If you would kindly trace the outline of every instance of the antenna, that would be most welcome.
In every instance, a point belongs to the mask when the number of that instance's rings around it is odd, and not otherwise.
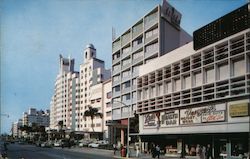
[[[113,42],[116,38],[116,34],[115,29],[116,28],[112,27],[112,40]]]

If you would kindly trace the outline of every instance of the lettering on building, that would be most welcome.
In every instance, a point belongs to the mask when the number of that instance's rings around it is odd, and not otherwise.
[[[161,121],[161,127],[177,126],[179,125],[179,110],[174,110],[176,111],[172,111],[162,112],[161,115],[160,119]]]
[[[205,114],[205,116],[203,120],[209,120],[205,122],[212,122],[225,120],[225,113],[219,112],[221,111],[225,111],[226,109],[225,104],[221,104],[223,105],[215,105],[207,106],[203,107],[195,108],[184,109],[180,110],[180,124],[184,125],[189,124],[193,124],[202,123],[202,118]],[[205,119],[206,117],[210,119]],[[215,119],[212,119],[213,118]],[[222,119],[219,119],[220,118]]]
[[[147,128],[152,127],[156,127],[157,125],[157,117],[155,113],[150,113],[152,114],[145,114],[144,117],[144,127],[146,128],[149,127]]]

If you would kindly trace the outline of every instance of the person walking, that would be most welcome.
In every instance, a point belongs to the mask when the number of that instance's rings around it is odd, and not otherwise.
[[[155,158],[156,154],[156,149],[155,144],[152,144],[151,150],[152,158]]]
[[[212,156],[212,150],[210,144],[208,144],[207,147],[206,155],[206,159],[213,159]]]
[[[116,144],[113,144],[114,154],[115,156],[116,154],[117,148]]]
[[[136,145],[135,149],[136,147],[136,156],[138,159],[140,151],[139,146],[140,145]]]
[[[160,148],[158,144],[155,149],[156,149],[156,155],[158,159],[159,159],[160,153]]]

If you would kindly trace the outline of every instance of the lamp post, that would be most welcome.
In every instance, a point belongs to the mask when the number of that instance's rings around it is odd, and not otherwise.
[[[129,158],[129,137],[130,123],[130,113],[131,115],[129,107],[130,109],[130,106],[129,106],[124,103],[120,101],[112,101],[115,102],[119,103],[125,106],[126,107],[128,107],[128,113],[129,111],[128,118],[127,133],[127,152],[126,157]]]

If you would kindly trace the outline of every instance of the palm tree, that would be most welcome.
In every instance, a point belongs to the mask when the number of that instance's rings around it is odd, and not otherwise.
[[[101,119],[103,115],[103,114],[98,112],[98,109],[96,108],[91,107],[93,106],[88,106],[88,111],[87,109],[84,113],[84,117],[90,117],[91,119],[91,127],[94,133],[94,126],[93,121],[94,117],[100,116]]]
[[[60,137],[61,139],[63,135],[64,137],[64,133],[62,129],[63,127],[63,121],[62,120],[58,122],[59,130]]]

